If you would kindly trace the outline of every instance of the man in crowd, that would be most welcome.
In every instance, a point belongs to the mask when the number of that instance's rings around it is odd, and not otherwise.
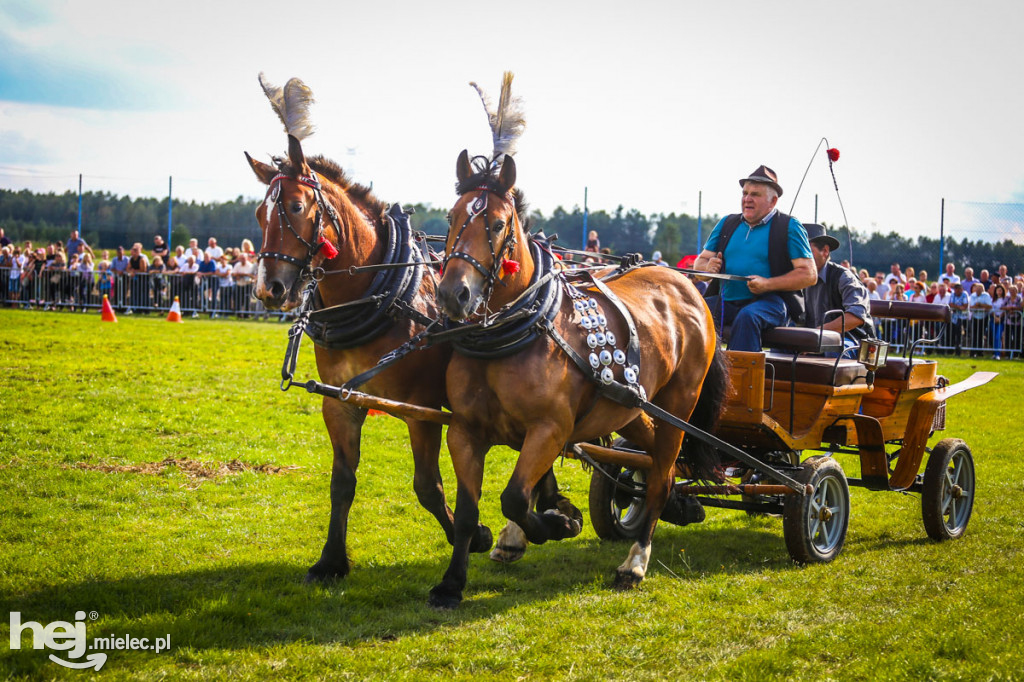
[[[951,320],[947,330],[945,345],[954,349],[955,354],[959,356],[961,352],[962,343],[969,317],[969,296],[960,281],[953,285],[953,291],[949,298],[948,304],[951,310]],[[967,274],[968,267],[964,273]]]
[[[130,259],[125,254],[124,246],[117,246],[117,256],[111,261],[109,269],[114,279],[114,297],[117,301],[116,306],[123,310],[128,298],[127,286],[128,280],[127,274],[130,264]]]
[[[951,263],[947,263],[945,267],[945,271],[939,278],[939,282],[943,282],[947,284],[948,287],[951,287],[960,281],[960,277],[955,274],[955,264]]]
[[[733,350],[758,351],[762,350],[762,334],[765,330],[786,325],[790,320],[803,323],[803,289],[814,284],[817,278],[806,232],[799,221],[776,210],[776,204],[783,191],[774,171],[763,165],[738,182],[742,188],[741,213],[727,216],[716,225],[694,264],[694,270],[748,276],[747,281],[725,281],[720,288],[721,294],[709,296],[708,303],[720,326],[733,325],[728,347]]]
[[[899,263],[891,263],[891,271],[885,278],[885,283],[891,288],[900,283],[907,285],[907,280],[905,276],[901,271],[901,267]]]
[[[884,300],[888,298],[888,295],[891,288],[885,281],[885,274],[881,272],[875,273],[876,289],[880,299]]]
[[[873,323],[870,314],[870,304],[868,290],[852,271],[830,261],[830,254],[840,246],[837,239],[827,234],[823,226],[811,223],[804,226],[808,237],[817,275],[815,283],[804,290],[806,306],[806,327],[818,327],[844,334],[844,348],[857,348],[862,339],[874,337]],[[833,315],[826,320],[825,312],[842,309],[843,315]]]
[[[79,237],[79,230],[72,230],[65,246],[65,251],[69,259],[73,255],[81,253],[79,250],[82,246],[86,252],[92,254],[92,250],[86,242]]]
[[[964,270],[964,276],[961,281],[963,288],[965,294],[969,295],[973,288],[973,284],[977,282],[978,280],[974,278],[974,272],[973,268],[968,266]]]
[[[255,266],[250,260],[248,253],[243,251],[240,255],[238,263],[233,267],[232,276],[234,280],[236,288],[236,298],[238,309],[247,311],[251,309],[251,297],[254,282]]]
[[[155,262],[155,257],[160,257],[162,261],[166,263],[169,255],[169,248],[164,239],[161,235],[154,235],[154,243],[152,249],[152,253]]]
[[[3,228],[0,228],[0,248],[6,247],[12,244],[11,240],[7,237]]]
[[[208,255],[210,260],[214,262],[218,261],[223,254],[223,249],[218,246],[216,238],[210,237],[208,241],[208,247],[203,251]]]
[[[192,256],[196,265],[202,261],[202,250],[199,249],[198,244],[198,240],[195,238],[191,238],[189,244],[183,254],[183,258],[177,259],[182,262],[190,256]]]

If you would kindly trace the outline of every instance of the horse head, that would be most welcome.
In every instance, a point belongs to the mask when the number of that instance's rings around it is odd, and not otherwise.
[[[525,203],[516,187],[516,166],[513,156],[517,142],[526,125],[521,100],[511,95],[512,73],[507,71],[503,76],[499,101],[496,108],[476,83],[470,83],[480,96],[492,131],[493,151],[491,158],[477,157],[471,160],[465,149],[459,156],[456,170],[459,199],[448,216],[449,224],[443,275],[438,291],[437,300],[451,320],[462,320],[473,314],[482,306],[499,305],[521,291],[520,282],[529,280],[533,266],[520,217],[525,214]],[[501,283],[500,291],[493,291],[496,283]]]
[[[498,172],[491,172],[486,158],[482,163],[484,170],[475,171],[465,149],[457,160],[457,174],[460,197],[448,215],[449,229],[446,241],[443,275],[438,288],[437,299],[445,313],[452,320],[462,320],[473,314],[482,306],[500,304],[521,291],[520,281],[529,282],[533,263],[525,246],[526,236],[520,217],[524,205],[515,186],[516,166],[511,156],[505,156]],[[501,284],[501,291],[495,291],[495,284]]]
[[[289,155],[287,160],[278,159],[276,167],[254,160],[246,153],[247,160],[257,177],[268,186],[264,201],[257,209],[256,216],[262,235],[255,295],[270,310],[289,310],[299,305],[302,287],[323,263],[338,256],[336,244],[339,238],[338,212],[335,206],[338,191],[329,181],[314,171],[306,161],[298,138],[289,135]]]

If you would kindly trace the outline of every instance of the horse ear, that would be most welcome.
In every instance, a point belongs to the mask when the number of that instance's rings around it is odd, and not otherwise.
[[[296,137],[292,135],[288,135],[289,145],[288,152],[289,158],[292,163],[299,171],[303,175],[310,175],[310,169],[306,162],[301,146],[300,140]]]
[[[273,167],[253,159],[246,151],[245,155],[253,171],[262,182],[269,185],[271,181],[277,174],[277,170]]]
[[[468,179],[473,173],[472,166],[469,158],[468,151],[464,149],[460,154],[457,161],[456,173],[458,182],[461,183]]]
[[[512,157],[506,154],[502,161],[502,165],[498,180],[498,184],[501,189],[502,193],[506,193],[515,186],[516,178],[516,166]]]

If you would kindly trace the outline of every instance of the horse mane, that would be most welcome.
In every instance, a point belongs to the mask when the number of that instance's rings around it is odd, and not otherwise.
[[[461,196],[473,190],[485,189],[501,196],[504,192],[498,181],[499,166],[493,163],[491,158],[483,156],[472,157],[471,162],[474,172],[464,180],[456,183],[456,193]],[[514,201],[514,206],[525,231],[529,230],[527,213],[530,207],[521,189],[515,187],[510,190]]]
[[[351,201],[367,208],[368,213],[375,218],[387,210],[387,204],[376,197],[370,188],[364,185],[351,181],[343,169],[334,161],[320,155],[306,158],[307,165],[319,175],[337,185],[347,194]],[[286,157],[274,156],[273,161],[279,172],[291,178],[297,178],[301,171]]]

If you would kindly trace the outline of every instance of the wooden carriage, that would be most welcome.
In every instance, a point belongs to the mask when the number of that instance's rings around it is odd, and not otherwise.
[[[695,505],[744,509],[750,513],[782,513],[785,541],[792,557],[800,563],[831,561],[842,549],[850,514],[849,485],[882,491],[904,491],[922,494],[922,514],[927,535],[938,540],[958,537],[964,532],[972,510],[975,476],[971,451],[962,440],[947,438],[928,451],[927,442],[933,433],[944,428],[945,399],[990,381],[996,373],[979,371],[964,381],[949,386],[934,359],[915,357],[914,351],[934,341],[924,337],[906,347],[904,356],[865,361],[825,357],[842,349],[840,334],[817,329],[779,328],[764,335],[771,352],[727,352],[732,366],[730,396],[714,435],[751,456],[726,466],[722,485],[705,485],[684,479],[673,488],[677,501],[661,519],[682,524],[703,519],[703,510]],[[600,537],[628,539],[644,514],[642,490],[646,455],[620,442],[610,448],[585,443],[576,445],[576,455],[595,464],[591,487],[591,519]],[[871,313],[876,318],[942,326],[950,321],[947,306],[874,301]],[[833,455],[839,453],[859,455],[860,477],[847,478]],[[926,452],[930,452],[924,472],[919,471]]]

